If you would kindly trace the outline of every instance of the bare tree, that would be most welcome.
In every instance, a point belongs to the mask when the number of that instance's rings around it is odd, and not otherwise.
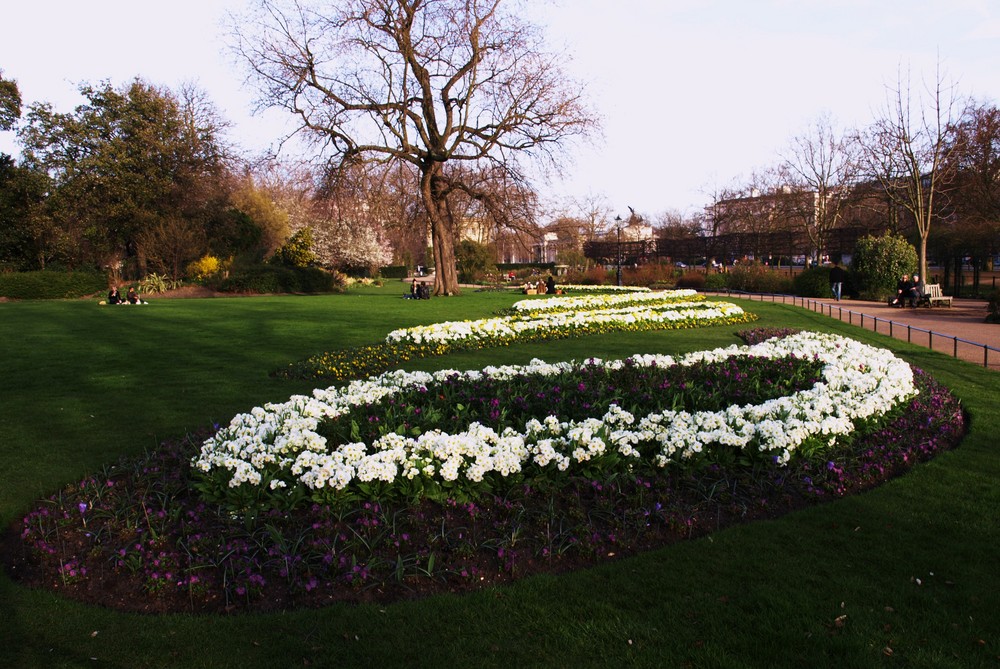
[[[822,114],[814,123],[807,133],[793,138],[780,167],[790,189],[786,202],[791,208],[790,214],[802,221],[817,258],[822,258],[827,249],[830,233],[841,224],[844,214],[852,200],[859,170],[857,143],[835,130],[828,114]]]
[[[604,194],[587,193],[587,195],[573,199],[570,205],[570,211],[565,215],[580,220],[580,231],[583,241],[592,241],[598,238],[607,226],[607,222],[612,218],[612,208]]]
[[[938,200],[950,187],[951,179],[944,162],[952,125],[961,115],[954,84],[946,84],[939,69],[935,81],[914,98],[908,79],[904,81],[900,73],[896,88],[889,90],[885,107],[870,129],[862,137],[862,160],[868,174],[879,181],[889,200],[912,217],[919,237],[919,272],[922,277],[927,277],[927,241],[937,212]]]
[[[564,75],[560,58],[544,53],[539,30],[501,7],[503,0],[343,0],[313,7],[279,0],[260,0],[258,21],[248,28],[237,28],[238,46],[261,87],[262,105],[283,107],[297,116],[301,129],[327,152],[333,169],[359,161],[405,162],[414,168],[432,234],[436,295],[450,295],[459,292],[454,250],[456,225],[448,210],[448,196],[459,191],[497,211],[506,205],[495,200],[497,189],[484,190],[468,175],[502,174],[507,183],[526,183],[530,161],[544,167],[557,166],[555,149],[568,139],[588,134],[597,123],[580,98],[581,87]],[[470,169],[447,169],[460,164]]]
[[[946,161],[956,180],[954,190],[949,195],[949,204],[955,220],[954,224],[960,237],[966,240],[967,252],[978,250],[979,254],[992,254],[1000,250],[1000,110],[993,104],[979,103],[970,106],[961,120],[956,126],[948,150]]]
[[[785,185],[783,176],[777,169],[763,169],[753,172],[744,184],[721,191],[711,207],[710,221],[712,230],[719,238],[719,248],[709,249],[709,253],[722,253],[729,258],[737,259],[744,256],[751,256],[758,260],[766,260],[769,254],[792,254],[794,236],[791,229],[795,220],[790,214],[787,202],[791,192]]]

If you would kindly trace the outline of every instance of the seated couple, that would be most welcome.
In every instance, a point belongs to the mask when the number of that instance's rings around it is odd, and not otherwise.
[[[134,287],[130,287],[125,298],[123,299],[119,292],[117,286],[113,286],[109,292],[107,302],[109,304],[140,304],[141,301],[135,288]]]
[[[922,298],[924,294],[923,284],[920,280],[920,275],[914,274],[911,280],[911,276],[905,273],[897,284],[897,288],[895,296],[888,301],[889,306],[898,307],[903,307],[907,303],[912,307],[916,307]]]

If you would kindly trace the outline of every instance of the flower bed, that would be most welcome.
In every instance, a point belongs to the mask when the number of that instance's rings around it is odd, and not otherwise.
[[[609,293],[607,294],[637,293],[648,292],[650,288],[643,286],[621,286],[606,284],[559,284],[558,288],[566,292],[575,292],[592,294]]]
[[[518,316],[504,316],[473,321],[453,321],[397,330],[390,333],[382,344],[328,352],[291,365],[278,374],[296,378],[314,378],[337,382],[374,374],[403,365],[409,360],[464,350],[474,350],[505,345],[513,342],[540,341],[614,332],[633,332],[660,329],[674,329],[751,322],[757,318],[731,302],[706,302],[703,298],[678,301],[682,296],[662,294],[648,304],[586,309],[548,313],[529,313]],[[544,304],[549,299],[536,301]]]
[[[603,333],[614,331],[633,331],[696,326],[722,323],[743,322],[748,316],[742,308],[732,303],[699,301],[679,302],[670,299],[649,304],[630,304],[619,307],[580,308],[568,311],[534,313],[519,317],[501,317],[471,321],[451,321],[396,330],[389,333],[385,340],[389,343],[410,342],[417,344],[442,343],[453,345],[473,343],[476,347],[495,346],[509,342]]]
[[[704,300],[704,296],[700,295],[695,290],[675,290],[651,292],[647,290],[646,292],[634,292],[623,294],[600,294],[565,297],[551,297],[521,300],[511,306],[512,313],[535,313],[545,311],[566,311],[589,310],[655,303],[667,304],[685,301],[692,302]]]
[[[477,589],[533,573],[577,568],[710,532],[732,523],[776,516],[803,505],[867,489],[958,443],[965,422],[956,398],[924,374],[907,367],[885,352],[835,337],[799,335],[784,343],[769,341],[753,347],[734,347],[681,358],[677,378],[669,375],[666,358],[645,356],[620,364],[618,398],[649,405],[645,392],[632,392],[644,375],[658,388],[666,380],[692,386],[732,369],[750,375],[719,389],[720,405],[743,401],[733,394],[749,390],[772,398],[756,401],[757,408],[799,397],[784,420],[816,423],[819,440],[791,444],[771,440],[766,450],[709,447],[661,468],[649,458],[665,445],[659,442],[648,452],[613,435],[619,430],[637,432],[638,421],[628,426],[613,388],[601,388],[616,427],[606,438],[609,459],[581,459],[569,452],[570,465],[561,473],[557,464],[532,464],[553,475],[529,478],[497,475],[493,491],[438,501],[381,494],[347,504],[306,503],[288,509],[215,505],[196,493],[191,461],[200,457],[197,442],[167,443],[141,459],[124,461],[52,495],[24,518],[19,536],[7,538],[8,573],[27,583],[104,605],[144,611],[196,611],[277,610],[342,601],[388,601],[431,593]],[[874,400],[889,411],[880,420],[865,412],[848,436],[831,444],[819,415],[832,412],[823,397],[843,391],[845,412],[882,391],[901,397],[897,402]],[[374,396],[367,402],[342,401],[343,416],[411,415],[412,406],[387,405]],[[486,371],[492,379],[534,380],[537,388],[551,388],[560,366],[548,366],[535,377],[506,367]],[[542,429],[569,438],[572,420],[539,420]],[[444,375],[445,390],[472,389],[461,375]],[[475,486],[470,467],[459,463],[456,483]],[[793,379],[789,387],[768,389],[762,380],[777,376]],[[580,407],[586,388],[560,405],[560,412]],[[620,363],[592,364],[586,370],[596,384],[599,373]],[[476,410],[488,414],[495,406],[488,399]],[[784,463],[776,455],[787,448],[792,456]],[[387,401],[403,397],[397,384]],[[639,457],[621,452],[626,445],[640,452]],[[541,407],[552,404],[545,398],[533,398]],[[780,373],[768,365],[787,365]]]
[[[344,388],[329,388],[240,414],[204,444],[196,465],[206,478],[202,486],[216,498],[240,506],[265,499],[281,508],[307,501],[329,503],[366,495],[376,483],[381,491],[399,487],[407,494],[427,492],[464,498],[483,478],[554,469],[564,471],[613,453],[615,463],[623,458],[626,471],[642,463],[662,468],[695,459],[708,449],[734,449],[751,458],[763,455],[785,464],[796,450],[822,451],[853,431],[855,422],[886,414],[915,393],[910,367],[889,352],[833,335],[801,333],[755,345],[694,353],[675,361],[671,356],[636,356],[625,361],[549,364],[537,360],[527,366],[506,366],[461,374],[451,370],[430,374],[398,371],[352,383]],[[397,401],[408,392],[444,397],[455,378],[466,384],[480,383],[484,376],[491,380],[528,380],[535,390],[577,384],[585,365],[603,365],[613,371],[629,366],[655,369],[721,361],[737,356],[815,360],[822,363],[821,377],[812,387],[761,402],[712,410],[665,408],[651,398],[655,383],[640,390],[649,399],[632,414],[616,402],[608,404],[602,415],[578,420],[545,414],[519,414],[520,424],[492,427],[471,419],[466,429],[450,434],[437,429],[415,430],[407,419],[382,425],[383,434],[367,444],[356,439],[360,431],[354,428],[343,441],[331,443],[324,435],[324,424],[338,421],[351,425],[357,407]],[[520,393],[531,393],[515,382],[497,392],[493,398],[506,404]]]

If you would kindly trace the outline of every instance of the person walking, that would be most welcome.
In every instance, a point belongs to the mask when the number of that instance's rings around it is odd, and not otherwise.
[[[839,262],[834,262],[834,265],[831,269],[829,275],[829,280],[833,297],[839,302],[842,296],[843,285],[846,281],[847,277],[846,271],[840,266]]]

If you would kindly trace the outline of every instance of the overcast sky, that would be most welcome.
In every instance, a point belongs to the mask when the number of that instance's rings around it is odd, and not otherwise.
[[[567,197],[604,196],[612,208],[627,215],[627,205],[651,216],[669,209],[692,212],[708,203],[711,191],[776,162],[778,153],[824,112],[842,127],[868,124],[885,101],[887,86],[895,86],[899,70],[932,81],[938,63],[963,94],[995,103],[1000,97],[1000,3],[996,0],[564,0],[531,6],[532,16],[546,27],[553,48],[567,51],[570,75],[582,81],[605,126],[603,139],[572,154],[565,181],[545,182],[543,194]],[[275,111],[252,119],[250,93],[243,85],[243,71],[228,55],[223,19],[227,10],[241,10],[245,0],[175,0],[159,3],[118,0],[40,0],[4,7],[0,62],[4,77],[17,80],[26,103],[45,101],[66,113],[79,103],[78,84],[108,80],[117,86],[137,77],[177,90],[185,81],[199,84],[234,125],[232,139],[249,150],[262,150],[288,129],[286,118]],[[0,133],[0,151],[18,152],[12,133]]]

